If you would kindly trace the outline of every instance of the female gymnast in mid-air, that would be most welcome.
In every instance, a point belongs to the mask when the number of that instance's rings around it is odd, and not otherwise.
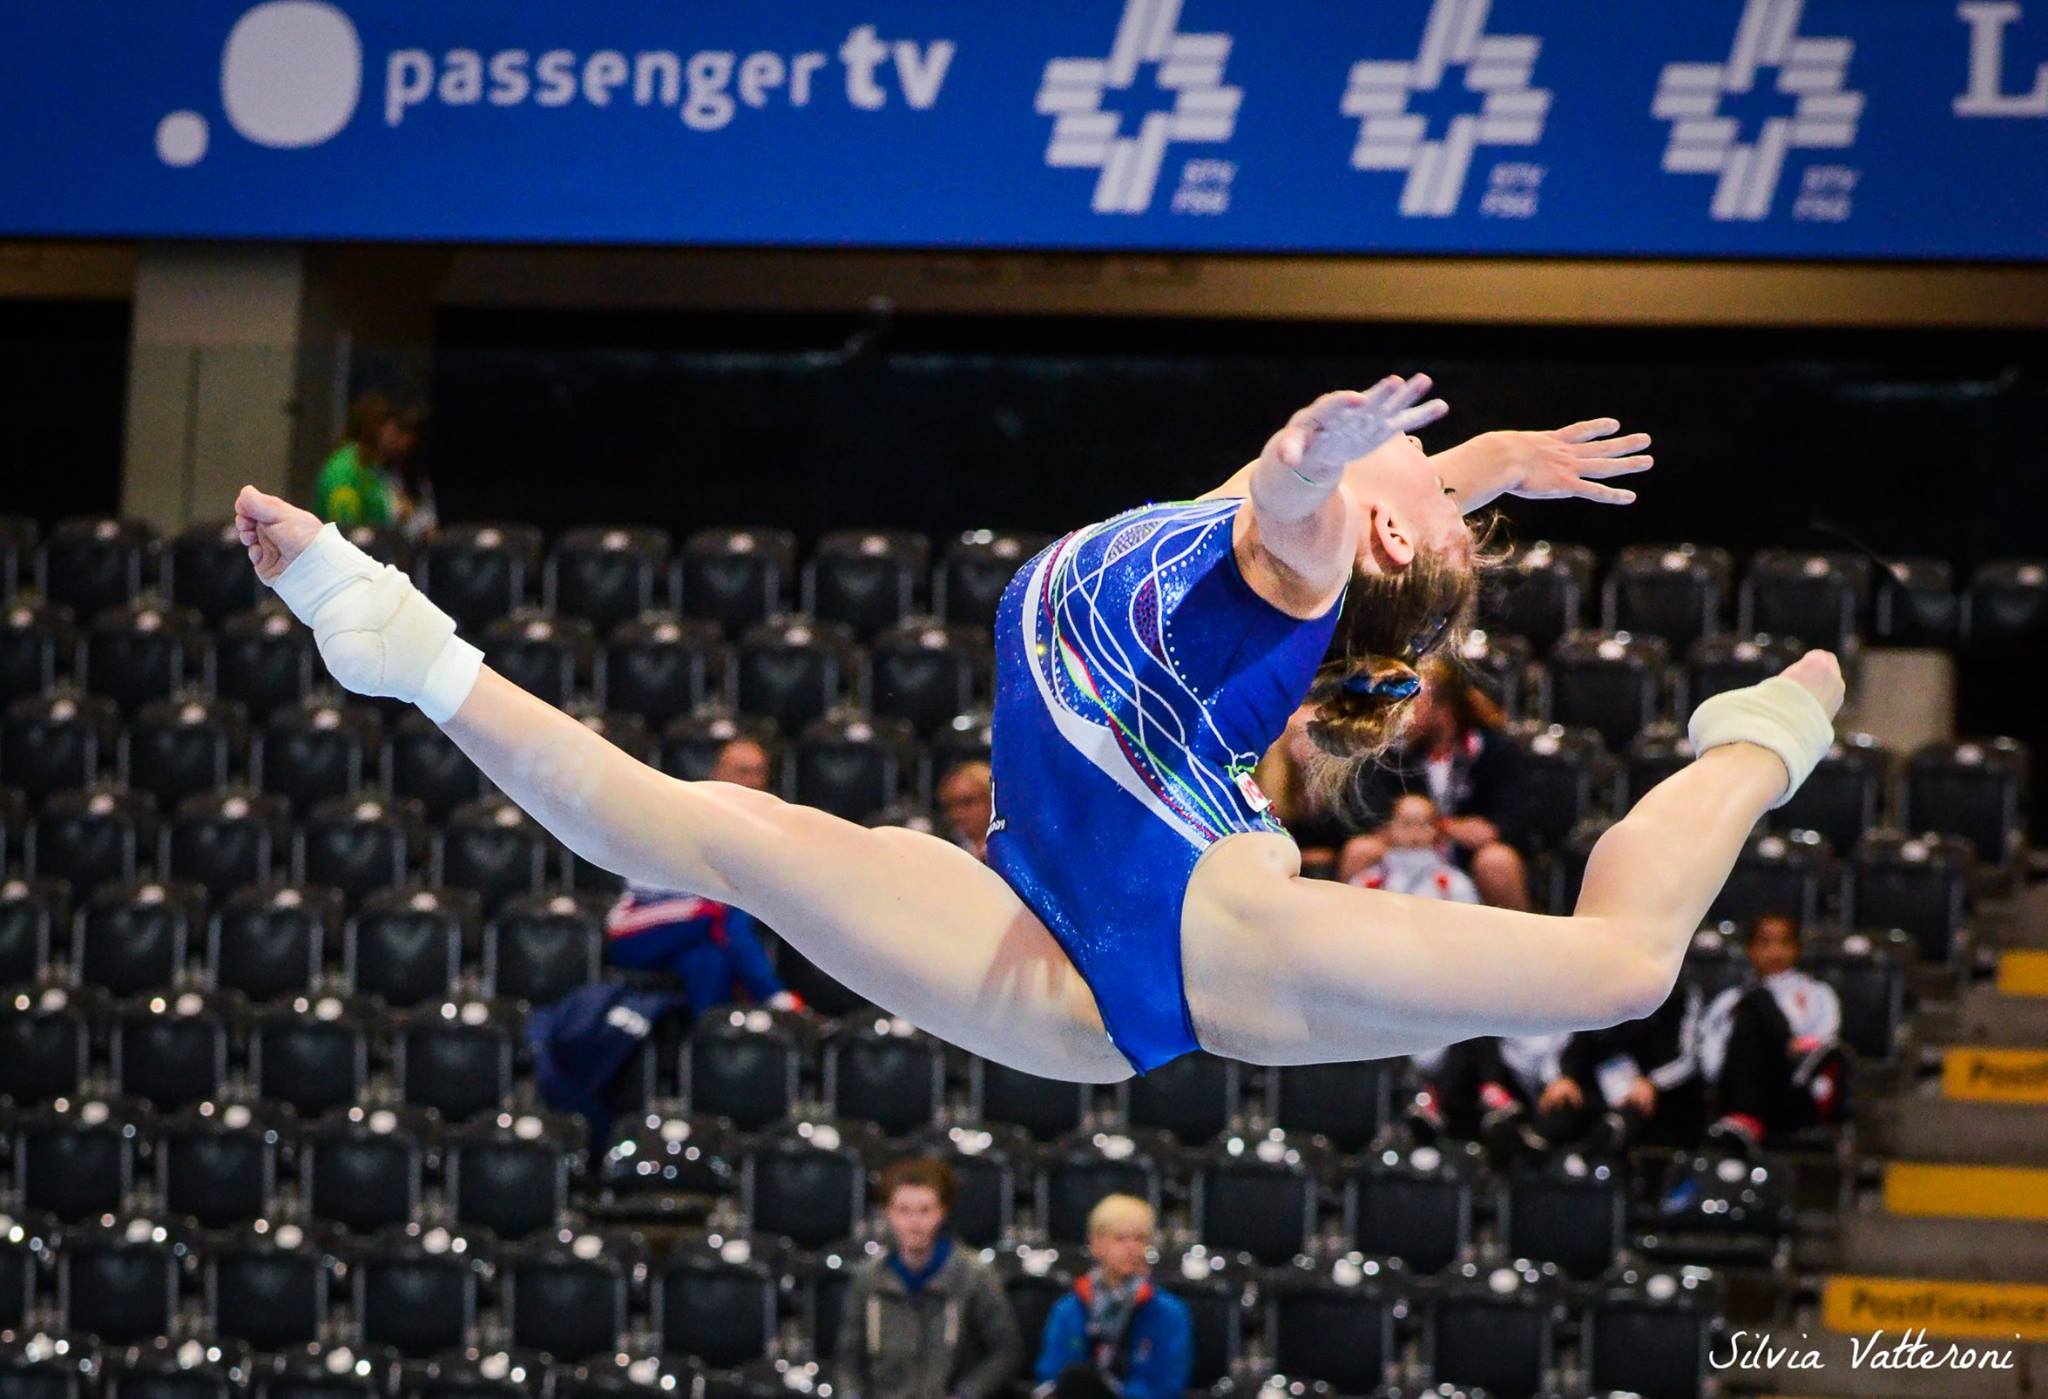
[[[1691,936],[1761,814],[1790,796],[1828,747],[1844,688],[1833,656],[1811,651],[1776,678],[1710,699],[1691,716],[1697,759],[1649,792],[1597,842],[1573,916],[1556,918],[1301,879],[1298,848],[1268,813],[1249,772],[1303,700],[1318,707],[1310,735],[1332,762],[1367,762],[1399,728],[1423,656],[1450,643],[1471,613],[1481,561],[1464,515],[1502,494],[1630,501],[1602,479],[1648,467],[1647,439],[1601,419],[1548,433],[1489,434],[1430,458],[1408,434],[1446,411],[1421,376],[1323,396],[1274,434],[1257,460],[1200,500],[1145,506],[1064,536],[1019,570],[999,605],[989,864],[942,839],[902,828],[869,828],[747,788],[666,776],[498,675],[402,573],[378,565],[310,513],[246,486],[236,500],[238,530],[258,574],[314,632],[323,660],[344,689],[416,702],[509,797],[584,858],[637,884],[686,890],[749,910],[854,992],[967,1050],[1044,1077],[1115,1082],[1196,1049],[1270,1065],[1391,1056],[1486,1034],[1525,1034],[1605,1026],[1650,1013],[1668,994]]]

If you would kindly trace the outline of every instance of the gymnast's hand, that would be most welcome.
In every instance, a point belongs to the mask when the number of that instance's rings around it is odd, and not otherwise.
[[[1619,421],[1602,417],[1550,431],[1507,431],[1484,434],[1475,441],[1502,455],[1509,494],[1526,499],[1580,498],[1607,504],[1630,504],[1636,499],[1634,491],[1599,484],[1608,478],[1649,470],[1654,459],[1644,453],[1652,441],[1645,432],[1619,436]]]
[[[272,585],[285,568],[301,554],[319,532],[323,524],[314,514],[246,484],[236,497],[236,529],[261,582]]]
[[[1335,486],[1347,464],[1368,454],[1396,436],[1415,431],[1442,417],[1449,410],[1441,399],[1421,401],[1432,385],[1428,375],[1418,374],[1407,379],[1390,375],[1366,391],[1342,390],[1324,394],[1294,416],[1268,443],[1261,461],[1272,460],[1312,486]]]

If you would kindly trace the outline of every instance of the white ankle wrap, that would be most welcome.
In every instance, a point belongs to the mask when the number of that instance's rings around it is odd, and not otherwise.
[[[1697,707],[1690,720],[1689,736],[1697,754],[1733,742],[1751,742],[1772,751],[1784,764],[1789,780],[1786,789],[1771,805],[1774,810],[1788,802],[1833,743],[1833,723],[1818,699],[1795,681],[1775,675],[1759,684],[1714,695]]]
[[[436,722],[447,722],[466,700],[481,668],[482,652],[456,636],[455,621],[430,602],[403,572],[375,561],[328,523],[270,586],[301,622],[312,628],[321,657],[336,681],[345,689],[361,695],[393,697],[412,702]]]

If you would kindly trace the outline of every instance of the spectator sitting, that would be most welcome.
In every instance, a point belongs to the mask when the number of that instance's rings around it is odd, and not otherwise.
[[[1838,1042],[1841,1019],[1840,1001],[1833,987],[1795,968],[1800,949],[1800,928],[1794,918],[1764,914],[1751,926],[1747,947],[1754,979],[1722,991],[1708,1006],[1700,1021],[1697,1050],[1703,1074],[1713,1087],[1718,1115],[1708,1134],[1721,1145],[1746,1153],[1772,1134],[1795,1130],[1834,1118],[1845,1064]]]
[[[1191,1317],[1184,1303],[1150,1281],[1148,1255],[1157,1222],[1152,1206],[1134,1196],[1113,1194],[1099,1201],[1089,1216],[1090,1251],[1097,1264],[1049,1312],[1034,1375],[1039,1387],[1032,1393],[1062,1399],[1092,1399],[1096,1396],[1121,1396],[1125,1399],[1179,1399],[1188,1384],[1193,1362]]]
[[[1430,797],[1443,818],[1441,826],[1453,845],[1452,858],[1470,874],[1483,903],[1524,912],[1531,908],[1526,865],[1520,853],[1501,840],[1497,820],[1508,799],[1502,765],[1503,751],[1493,736],[1505,719],[1490,699],[1458,672],[1453,663],[1437,658],[1422,667],[1424,683],[1398,745],[1382,763],[1363,770],[1362,807],[1385,812],[1399,793],[1416,790]],[[1389,843],[1383,831],[1351,838],[1340,854],[1338,876],[1347,880],[1380,861]]]
[[[938,784],[936,793],[943,817],[941,835],[985,863],[987,858],[987,830],[992,810],[991,767],[980,759],[960,762],[948,771]]]
[[[776,1009],[800,1009],[801,1001],[781,983],[761,946],[756,920],[742,910],[685,892],[631,885],[607,916],[607,963],[628,969],[671,971],[685,986],[692,1015],[737,999],[737,992]],[[765,749],[751,738],[737,738],[725,743],[709,774],[710,780],[730,782],[758,790],[766,789],[769,765]]]
[[[954,1174],[942,1160],[922,1157],[897,1160],[883,1171],[879,1187],[890,1237],[890,1250],[853,1270],[843,1306],[835,1353],[840,1395],[900,1399],[979,1399],[1002,1391],[1022,1361],[1022,1344],[1008,1301],[991,1270],[968,1251],[956,1249],[945,1227],[956,1189]]]
[[[1354,874],[1349,882],[1365,887],[1435,899],[1474,903],[1481,901],[1473,880],[1448,859],[1448,841],[1444,838],[1436,807],[1428,797],[1410,793],[1397,799],[1382,833],[1385,844],[1376,862]]]

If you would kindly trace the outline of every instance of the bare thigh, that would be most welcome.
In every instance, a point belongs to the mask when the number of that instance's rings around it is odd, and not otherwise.
[[[1038,1075],[1082,1082],[1114,1082],[1131,1076],[1130,1066],[1109,1040],[1092,993],[1052,934],[998,874],[950,842],[903,828],[869,829],[821,811],[725,784],[690,784],[717,805],[719,818],[702,825],[703,856],[734,903],[766,921],[816,965],[859,995],[970,1052]]]
[[[1182,954],[1188,1001],[1200,1043],[1212,1052],[1265,1064],[1310,1063],[1416,1053],[1482,1034],[1534,1034],[1611,1025],[1649,1012],[1668,990],[1676,967],[1653,956],[1631,924],[1598,917],[1560,918],[1416,897],[1297,877],[1299,860],[1291,839],[1249,832],[1216,843],[1194,870],[1183,915]]]

